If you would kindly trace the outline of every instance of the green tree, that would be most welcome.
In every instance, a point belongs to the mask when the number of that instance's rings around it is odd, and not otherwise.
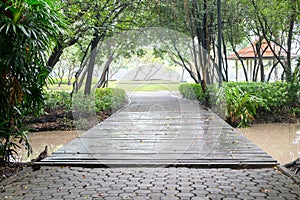
[[[0,65],[0,114],[0,163],[9,162],[14,156],[18,147],[25,146],[29,153],[31,149],[27,137],[26,132],[22,127],[22,121],[24,114],[37,112],[40,108],[43,102],[43,94],[42,96],[43,87],[46,83],[45,80],[49,73],[46,63],[48,54],[52,49],[58,35],[63,34],[62,25],[63,19],[56,2],[49,0],[2,0],[0,3]]]
[[[250,77],[252,77],[252,81],[258,81],[258,75],[260,72],[261,81],[265,81],[265,67],[263,61],[264,54],[266,49],[261,48],[264,40],[272,52],[275,59],[274,65],[272,66],[268,78],[274,70],[274,68],[279,66],[283,69],[286,80],[291,81],[293,71],[292,60],[292,44],[298,42],[296,36],[299,31],[299,27],[295,25],[299,23],[299,14],[297,10],[299,6],[299,1],[293,0],[288,0],[284,1],[280,0],[267,1],[261,0],[243,0],[239,1],[235,0],[228,0],[225,4],[224,20],[223,22],[225,27],[223,31],[229,44],[232,46],[232,49],[240,60],[244,68],[246,80]],[[243,64],[242,60],[238,54],[236,49],[246,42],[249,43],[253,46],[253,50],[256,52],[253,64],[253,74],[248,74]],[[257,40],[254,45],[253,40]]]
[[[60,58],[59,62],[53,67],[52,71],[54,75],[55,78],[57,79],[59,87],[62,84],[64,79],[67,79],[67,84],[70,85],[72,84],[72,77],[73,79],[76,72],[77,72],[80,61],[80,59],[82,56],[82,52],[79,48],[79,45],[77,45],[78,43],[65,49],[64,52]]]
[[[190,38],[190,45],[189,49],[180,48],[176,38],[173,43],[173,48],[176,52],[172,52],[172,60],[177,63],[182,65],[189,73],[196,83],[201,84],[202,90],[207,96],[205,104],[209,104],[207,89],[206,85],[217,81],[220,78],[218,77],[220,68],[216,65],[217,57],[216,49],[217,43],[217,39],[216,41],[218,23],[217,18],[217,6],[215,1],[209,0],[205,0],[201,1],[197,0],[193,0],[189,1],[185,0],[172,0],[170,1],[161,1],[158,12],[160,25],[169,29],[178,31],[186,35]],[[220,79],[224,79],[228,76],[224,75]],[[221,70],[227,73],[227,69]]]
[[[83,27],[87,27],[85,32],[88,37],[84,38],[88,41],[86,44],[83,58],[78,73],[76,74],[75,91],[77,91],[82,84],[81,80],[85,79],[85,87],[84,92],[86,95],[90,94],[92,86],[92,77],[94,72],[94,68],[98,51],[99,43],[103,41],[107,38],[117,34],[121,32],[133,29],[133,28],[143,26],[148,16],[147,7],[148,3],[150,5],[148,1],[144,0],[125,0],[119,1],[107,0],[105,1],[86,1],[77,3],[80,13],[83,13],[82,18],[85,22]],[[104,70],[102,76],[105,77],[105,73],[107,73],[107,70]]]

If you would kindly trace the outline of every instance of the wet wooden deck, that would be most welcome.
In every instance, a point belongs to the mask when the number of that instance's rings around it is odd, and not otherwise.
[[[243,168],[268,167],[276,165],[277,161],[247,139],[240,133],[236,131],[215,114],[210,111],[203,109],[198,103],[177,97],[169,93],[139,93],[131,96],[132,103],[127,107],[75,139],[59,150],[55,152],[47,158],[36,164],[47,165],[57,165],[101,167],[168,167],[172,166],[199,167],[220,167]]]

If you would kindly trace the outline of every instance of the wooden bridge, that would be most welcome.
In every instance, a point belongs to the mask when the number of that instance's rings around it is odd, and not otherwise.
[[[181,98],[169,92],[149,93],[138,93],[130,95],[131,103],[129,106],[114,114],[109,118],[80,136],[76,138],[65,146],[37,164],[40,165],[106,167],[168,167],[172,166],[179,167],[219,167],[242,168],[255,168],[268,167],[276,165],[277,161],[247,139],[240,133],[235,130],[215,114],[210,111],[206,110],[196,102]]]

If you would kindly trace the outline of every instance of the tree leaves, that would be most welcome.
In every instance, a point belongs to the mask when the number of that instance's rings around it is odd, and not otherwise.
[[[44,4],[44,1],[38,0],[23,0],[29,5],[39,5]]]
[[[45,80],[49,73],[46,64],[48,52],[52,49],[56,38],[59,34],[63,34],[61,27],[63,27],[61,21],[64,21],[58,13],[50,4],[53,0],[14,0],[11,5],[0,3],[0,13],[6,13],[0,17],[0,44],[1,48],[0,53],[0,65],[1,69],[0,74],[0,97],[0,133],[3,130],[8,134],[0,135],[1,144],[0,145],[0,162],[8,162],[15,152],[13,149],[17,147],[24,146],[30,151],[30,147],[26,135],[21,126],[23,115],[29,112],[38,112],[43,104],[43,87],[45,84]],[[15,141],[18,137],[19,144]]]

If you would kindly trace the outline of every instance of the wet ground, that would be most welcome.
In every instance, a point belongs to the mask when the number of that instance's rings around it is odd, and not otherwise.
[[[112,200],[209,200],[234,200],[238,199],[247,200],[257,199],[282,200],[296,200],[300,198],[300,187],[289,178],[276,170],[272,168],[235,170],[226,168],[218,169],[201,169],[179,168],[121,168],[103,169],[99,168],[93,169],[88,168],[60,167],[42,167],[41,170],[33,171],[29,169],[5,184],[0,193],[0,199],[24,200],[31,199],[60,199]]]
[[[177,96],[176,93],[168,92],[138,92],[129,95],[131,102],[128,106],[115,113],[109,118],[66,145],[65,146],[37,164],[42,165],[99,167],[100,166],[116,166],[120,167],[128,166],[132,167],[139,166],[165,166],[212,167],[256,167],[273,167],[277,162],[270,156],[248,140],[240,133],[236,131],[215,114],[197,103]]]
[[[70,167],[47,167],[43,166],[39,171],[33,171],[29,168],[3,182],[1,188],[0,199],[121,199],[208,199],[288,199],[300,199],[300,194],[299,185],[289,177],[279,171],[277,167],[273,167],[258,169],[232,169],[226,168],[194,169],[182,167],[172,168],[111,168],[101,169]],[[163,105],[157,103],[155,107],[151,107],[151,111]],[[235,141],[233,144],[237,147],[241,145]],[[56,138],[60,143],[62,137]],[[181,108],[185,108],[185,104],[181,104]],[[213,119],[207,119],[210,123]],[[43,137],[38,140],[41,143]]]
[[[257,145],[267,152],[281,164],[285,164],[294,160],[300,156],[300,124],[285,124],[281,123],[277,124],[271,123],[273,124],[253,124],[250,128],[242,129],[237,129],[241,132],[249,139]],[[29,160],[36,157],[43,149],[47,144],[49,148],[49,154],[57,150],[69,142],[76,137],[82,134],[82,131],[47,131],[41,132],[30,133],[29,137],[31,141],[33,150],[33,154],[28,160],[24,154],[19,158],[23,161]]]
[[[264,150],[281,164],[285,164],[290,162],[300,157],[300,124],[269,123],[271,124],[253,124],[250,128],[242,129],[236,129],[241,132],[250,140],[258,146]]]

